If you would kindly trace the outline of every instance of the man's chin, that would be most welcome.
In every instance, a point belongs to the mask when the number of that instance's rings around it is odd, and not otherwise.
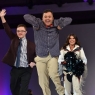
[[[22,36],[18,36],[20,38],[24,38]]]
[[[52,24],[46,24],[46,26],[50,26]]]

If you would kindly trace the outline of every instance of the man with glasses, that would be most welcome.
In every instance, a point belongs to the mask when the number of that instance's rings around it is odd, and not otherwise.
[[[35,53],[35,47],[34,43],[33,43],[26,39],[27,30],[25,25],[24,24],[20,24],[18,25],[16,30],[16,34],[13,33],[5,19],[6,11],[4,8],[0,13],[0,17],[6,33],[10,39],[11,41],[10,47],[8,51],[4,57],[3,60],[3,62],[13,67],[12,68],[12,69],[10,73],[11,77],[10,82],[10,87],[12,94],[13,95],[28,95],[28,85],[31,77],[32,69],[35,65],[34,61]]]

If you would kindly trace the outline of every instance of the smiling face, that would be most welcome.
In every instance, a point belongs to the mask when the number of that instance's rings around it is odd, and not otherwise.
[[[69,45],[75,45],[76,41],[77,40],[73,37],[75,36],[70,36],[69,41]]]
[[[26,36],[27,31],[26,31],[25,27],[21,26],[22,27],[17,27],[17,32],[16,32],[18,37],[21,38],[27,37]]]
[[[42,21],[43,19],[43,21],[46,26],[50,26],[53,22],[54,18],[53,19],[53,14],[50,12],[47,12],[43,13]]]

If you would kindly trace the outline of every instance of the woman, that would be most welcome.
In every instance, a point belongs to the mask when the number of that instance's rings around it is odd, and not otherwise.
[[[65,95],[71,95],[71,83],[73,86],[73,91],[74,95],[82,95],[82,86],[81,88],[83,81],[83,76],[82,76],[84,72],[84,69],[83,68],[85,68],[87,64],[87,61],[83,48],[81,47],[77,37],[75,36],[77,35],[71,34],[67,37],[67,38],[66,42],[62,48],[63,49],[59,52],[61,53],[58,60],[59,64],[63,66],[64,81],[65,91]],[[83,60],[79,63],[82,63],[81,68],[82,68],[81,70],[82,73],[80,75],[79,71],[75,70],[77,68],[75,63],[79,62],[78,58],[79,59]],[[71,56],[73,56],[69,58],[68,55]],[[74,58],[74,56],[76,56],[75,60]],[[78,61],[76,61],[77,58]],[[69,59],[72,58],[74,59]],[[72,64],[74,65],[69,65]],[[86,65],[83,65],[84,64]]]

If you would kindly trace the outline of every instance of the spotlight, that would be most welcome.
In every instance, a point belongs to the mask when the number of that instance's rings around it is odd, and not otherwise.
[[[33,1],[32,0],[28,0],[27,7],[30,9],[32,9],[33,5]]]
[[[56,2],[58,7],[62,7],[63,2],[61,1],[63,0],[57,0],[57,2]]]
[[[92,5],[93,4],[93,0],[89,0],[87,1],[89,5]]]

